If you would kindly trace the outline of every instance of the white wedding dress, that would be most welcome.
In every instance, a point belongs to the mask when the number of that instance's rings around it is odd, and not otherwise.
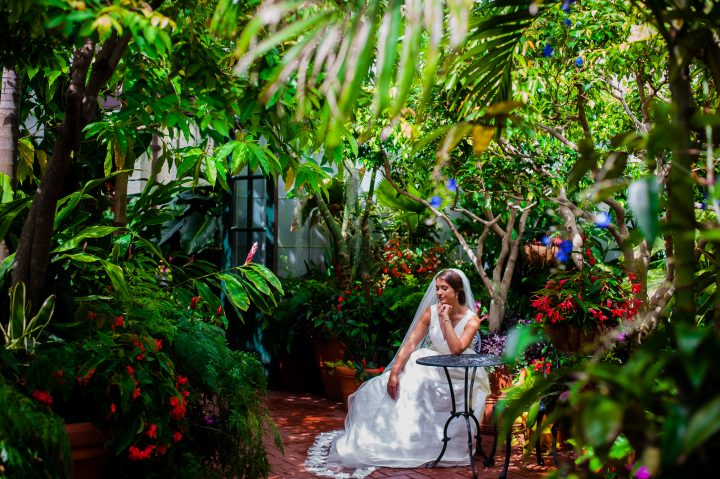
[[[325,447],[311,448],[306,466],[311,472],[331,477],[364,477],[360,470],[372,472],[373,466],[410,468],[421,466],[436,459],[442,449],[443,429],[449,417],[452,403],[444,368],[423,366],[416,363],[417,358],[451,353],[442,332],[436,305],[432,305],[428,335],[422,346],[412,353],[399,377],[399,394],[397,400],[393,400],[386,390],[390,369],[364,383],[349,399],[349,410],[345,420],[345,430],[325,433]],[[469,465],[466,422],[460,417],[452,420],[447,432],[451,438],[439,466]],[[472,395],[472,407],[481,418],[486,396],[491,393],[484,368],[477,368]],[[464,409],[464,368],[450,368],[457,410]],[[459,337],[473,313],[469,309],[454,328]],[[476,427],[471,419],[474,448]],[[476,353],[470,347],[463,354]]]

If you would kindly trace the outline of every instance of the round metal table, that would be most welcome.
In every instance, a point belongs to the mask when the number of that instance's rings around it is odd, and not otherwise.
[[[479,422],[474,413],[471,392],[474,386],[476,371],[478,367],[491,367],[503,365],[505,361],[499,356],[491,355],[462,354],[458,355],[442,355],[419,358],[416,363],[425,366],[440,367],[444,369],[450,391],[452,406],[449,417],[444,426],[442,450],[436,460],[426,463],[427,467],[434,467],[439,463],[445,452],[450,438],[447,433],[450,422],[457,417],[463,417],[466,421],[468,440],[468,448],[470,464],[472,469],[473,479],[477,479],[477,474],[474,463],[472,445],[472,435],[470,421],[471,417],[476,426],[476,453],[482,456],[486,467],[494,465],[494,456],[497,439],[497,430],[493,442],[493,446],[490,456],[485,455],[481,443]],[[449,368],[461,368],[465,370],[463,396],[464,394],[464,407],[462,411],[457,411],[455,395]],[[506,439],[506,450],[504,466],[499,478],[504,479],[507,474],[511,449],[510,433]]]

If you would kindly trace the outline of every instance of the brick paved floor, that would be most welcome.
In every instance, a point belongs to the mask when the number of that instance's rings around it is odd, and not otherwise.
[[[315,479],[316,476],[305,470],[304,465],[307,450],[313,443],[316,435],[321,432],[342,428],[345,414],[341,404],[329,401],[321,397],[306,393],[269,391],[267,401],[271,415],[281,434],[284,454],[274,444],[270,437],[265,438],[271,465],[270,479]],[[406,469],[392,468],[381,468],[372,473],[367,479],[467,479],[472,477],[470,466],[461,467],[429,469],[425,468]],[[545,455],[545,466],[535,465],[534,457],[522,457],[521,446],[514,446],[507,477],[511,479],[545,478],[551,471],[555,471],[551,456]],[[484,468],[481,458],[475,460],[479,478],[497,478],[502,470],[502,454],[498,450],[495,466]],[[488,452],[491,442],[491,436],[483,437],[483,444]],[[567,464],[569,453],[562,453],[561,460]]]

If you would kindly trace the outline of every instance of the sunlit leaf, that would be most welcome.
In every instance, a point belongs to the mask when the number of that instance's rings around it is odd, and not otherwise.
[[[636,219],[639,227],[644,236],[651,245],[659,231],[659,185],[655,176],[647,176],[631,183],[628,189],[628,204]]]

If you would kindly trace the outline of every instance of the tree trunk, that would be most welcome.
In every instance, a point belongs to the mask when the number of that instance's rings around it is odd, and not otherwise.
[[[498,295],[491,298],[491,301],[488,316],[489,327],[490,331],[498,331],[501,325],[504,318],[505,311],[505,307],[506,299],[502,295]]]
[[[113,222],[113,226],[125,227],[127,224],[127,203],[128,179],[128,173],[122,172],[116,175],[114,179],[114,187]]]
[[[673,243],[675,274],[675,305],[673,311],[673,320],[694,323],[696,311],[694,288],[695,270],[695,214],[693,196],[693,180],[691,174],[694,156],[690,151],[690,140],[691,135],[690,118],[691,113],[690,108],[691,99],[688,61],[690,54],[682,44],[684,38],[682,29],[673,43],[669,45],[670,67],[669,83],[675,108],[672,120],[679,133],[675,135],[669,180],[673,194],[668,197],[668,208],[670,215],[670,226],[673,233]]]
[[[0,93],[0,172],[6,174],[12,181],[14,177],[14,170],[19,131],[19,119],[20,99],[21,79],[18,78],[14,70],[2,68],[2,89]],[[9,252],[4,240],[0,244],[0,263],[8,256]]]
[[[52,154],[38,188],[35,193],[29,214],[23,227],[14,264],[12,283],[24,282],[27,286],[32,314],[36,313],[41,305],[45,295],[45,286],[57,201],[61,193],[66,173],[71,162],[71,155],[80,145],[82,129],[96,117],[98,109],[97,101],[100,91],[115,70],[126,49],[132,35],[127,31],[122,37],[112,34],[97,52],[95,42],[87,38],[82,46],[74,51],[70,71],[70,76],[64,102],[65,108],[63,120],[59,127]]]

